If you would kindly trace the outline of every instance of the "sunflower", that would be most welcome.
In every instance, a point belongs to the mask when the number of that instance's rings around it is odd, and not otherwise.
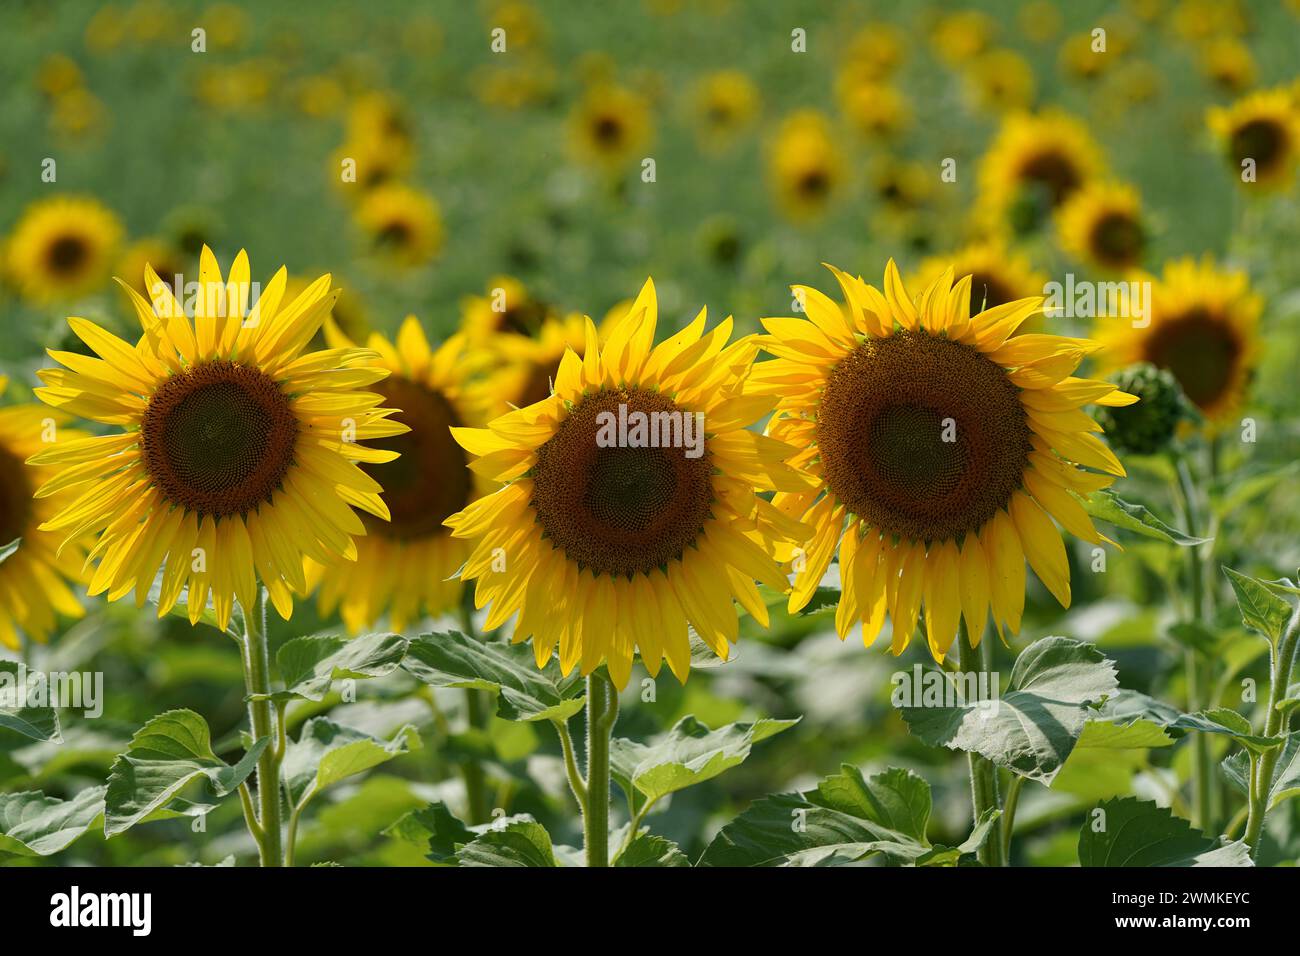
[[[219,627],[227,627],[236,595],[245,608],[253,607],[259,578],[282,617],[292,614],[292,592],[305,593],[304,555],[325,563],[356,560],[354,537],[367,531],[349,505],[387,519],[378,484],[355,464],[392,461],[394,452],[368,448],[356,442],[406,433],[368,386],[387,376],[386,369],[371,366],[375,353],[358,348],[299,355],[328,314],[335,297],[326,275],[288,305],[283,304],[287,272],[280,268],[249,311],[250,271],[246,253],[239,252],[225,281],[210,249],[201,252],[193,322],[150,267],[145,272],[152,303],[123,284],[141,323],[144,336],[133,346],[83,318],[69,318],[69,325],[95,356],[54,351],[49,354],[67,369],[42,369],[39,397],[54,408],[125,429],[105,436],[65,443],[32,457],[32,463],[59,467],[36,495],[72,490],[75,499],[40,526],[73,542],[90,533],[98,538],[89,555],[97,564],[88,591],[118,600],[134,588],[137,605],[142,607],[164,563],[157,601],[160,617],[174,607],[187,586],[189,619],[197,623],[210,595]]]
[[[362,471],[381,486],[392,521],[360,514],[368,535],[357,540],[356,564],[308,564],[308,587],[319,586],[318,604],[321,615],[330,615],[337,607],[347,628],[354,634],[374,623],[387,609],[392,629],[400,631],[421,613],[437,614],[457,605],[463,584],[453,577],[470,552],[466,542],[453,538],[442,521],[477,498],[488,485],[469,470],[465,453],[453,439],[450,428],[476,424],[483,420],[467,399],[463,337],[455,336],[433,350],[417,318],[408,316],[393,342],[373,332],[365,345],[378,356],[371,364],[392,374],[373,388],[399,411],[392,417],[412,430],[370,445],[398,455],[395,461],[362,465]],[[325,327],[329,347],[354,351],[357,346],[331,321]]]
[[[851,85],[841,83],[839,101],[841,110],[852,125],[867,137],[878,139],[890,139],[902,132],[912,122],[912,110],[909,102],[902,92],[890,84],[871,81],[862,81]]]
[[[603,81],[593,86],[577,105],[570,118],[572,147],[578,158],[609,169],[618,168],[648,142],[651,132],[649,104],[643,96],[627,88]]]
[[[1011,110],[1022,110],[1031,106],[1035,96],[1035,77],[1031,67],[1024,57],[1012,50],[998,49],[982,54],[970,65],[968,79],[974,98],[981,108],[994,112],[1005,112]]]
[[[1252,94],[1226,108],[1212,108],[1208,115],[1208,125],[1222,143],[1226,158],[1240,176],[1245,160],[1253,160],[1255,169],[1255,183],[1272,187],[1284,187],[1290,184],[1297,155],[1300,151],[1300,115],[1285,89],[1273,89]]]
[[[412,160],[411,150],[401,141],[372,138],[348,140],[337,149],[330,159],[328,169],[330,179],[349,199],[380,185],[398,180],[410,171]],[[350,168],[354,168],[355,180],[344,179],[343,172]],[[346,163],[353,163],[355,167],[344,167]]]
[[[686,328],[654,347],[657,307],[653,283],[647,282],[629,313],[601,345],[594,323],[585,319],[585,356],[568,349],[560,363],[552,397],[494,420],[486,429],[454,429],[458,441],[479,459],[470,467],[505,486],[446,520],[456,537],[478,539],[461,577],[476,578],[475,605],[492,605],[484,626],[498,627],[517,612],[513,641],[532,640],[539,667],[557,650],[565,674],[577,664],[586,675],[605,662],[616,686],[626,687],[636,650],[653,676],[665,657],[674,675],[685,681],[690,665],[687,623],[722,657],[738,634],[733,598],[764,625],[768,616],[754,579],[784,591],[789,584],[765,549],[781,538],[803,538],[804,528],[755,495],[755,488],[801,489],[808,481],[784,462],[793,449],[745,428],[772,408],[772,399],[744,394],[743,379],[758,351],[752,336],[727,345],[733,323],[728,318],[707,333],[703,312]],[[609,421],[625,415],[647,444],[614,440]],[[653,445],[647,438],[646,422],[655,429]]]
[[[1039,114],[1015,113],[1005,119],[995,140],[981,161],[979,176],[981,212],[989,228],[996,231],[1010,230],[1018,236],[1033,232],[1046,223],[1048,216],[1085,183],[1098,175],[1103,167],[1099,151],[1083,124],[1064,113],[1050,111]]]
[[[500,340],[501,336],[533,336],[553,312],[550,305],[531,294],[522,282],[511,276],[499,275],[490,279],[484,295],[465,296],[461,304],[461,330],[472,347],[484,348]]]
[[[1066,551],[1052,518],[1075,535],[1095,543],[1103,540],[1073,494],[1097,490],[1125,470],[1094,433],[1099,428],[1080,408],[1087,403],[1118,405],[1132,401],[1112,385],[1071,376],[1092,345],[1084,340],[1041,334],[1011,335],[1042,306],[1042,296],[1021,299],[971,315],[969,277],[955,283],[951,267],[915,299],[906,291],[894,262],[889,260],[882,292],[834,269],[847,303],[843,307],[812,288],[798,287],[808,319],[767,318],[763,347],[778,358],[754,367],[750,390],[781,398],[767,433],[801,449],[789,463],[816,476],[815,489],[778,493],[772,502],[780,511],[814,526],[788,603],[792,612],[807,605],[838,547],[842,594],[835,625],[842,638],[860,621],[868,646],[878,637],[887,611],[893,623],[892,652],[906,648],[922,609],[931,654],[942,661],[964,616],[973,645],[982,637],[989,609],[1000,632],[1019,630],[1024,598],[1025,559],[1063,606],[1071,601]]]
[[[1223,91],[1235,94],[1242,93],[1255,83],[1256,65],[1249,48],[1238,39],[1231,37],[1219,37],[1207,43],[1201,51],[1200,63],[1203,74]]]
[[[844,162],[830,131],[829,123],[823,115],[813,110],[801,110],[786,118],[779,129],[770,159],[770,172],[778,198],[789,214],[800,219],[810,218],[822,213],[844,177]]]
[[[743,72],[736,70],[725,70],[709,74],[698,83],[694,93],[694,105],[695,121],[701,140],[706,147],[715,150],[721,149],[734,142],[738,134],[752,123],[760,107],[759,94],[752,80]]]
[[[1084,186],[1062,205],[1057,215],[1057,226],[1060,246],[1079,258],[1104,271],[1119,272],[1135,267],[1140,263],[1146,247],[1146,232],[1141,213],[1141,203],[1137,191],[1131,187],[1112,183],[1094,182]]]
[[[79,540],[61,548],[61,538],[41,529],[41,525],[69,503],[73,496],[65,489],[37,498],[32,494],[54,471],[47,466],[26,466],[23,462],[42,451],[79,442],[84,436],[63,426],[68,418],[34,403],[0,408],[0,554],[16,542],[17,550],[0,560],[0,644],[15,650],[20,646],[19,633],[39,642],[47,641],[56,623],[56,614],[71,618],[81,617],[83,609],[67,582],[81,582],[86,549]],[[0,397],[5,391],[7,379],[0,375]]]
[[[971,277],[970,309],[972,317],[983,311],[1005,305],[1010,302],[1042,294],[1049,277],[1034,268],[1026,256],[1008,249],[1001,241],[987,240],[971,244],[943,255],[925,258],[907,284],[912,288],[928,288],[951,264],[956,278]],[[1019,331],[1035,322],[1032,316]]]
[[[377,253],[397,265],[407,267],[423,265],[436,256],[441,249],[443,241],[443,229],[438,205],[430,195],[404,184],[393,182],[379,185],[367,191],[357,207],[356,220]]]
[[[950,65],[958,65],[968,62],[986,49],[995,30],[995,23],[992,18],[983,12],[972,10],[965,10],[945,14],[936,20],[930,31],[930,41],[938,57]]]
[[[1099,357],[1104,371],[1115,370],[1141,361],[1172,372],[1187,397],[1204,416],[1211,431],[1235,421],[1259,357],[1258,320],[1261,309],[1261,299],[1251,292],[1247,276],[1243,272],[1220,269],[1208,256],[1200,261],[1187,258],[1167,263],[1159,280],[1152,283],[1150,322],[1144,327],[1135,327],[1132,322],[1113,319],[1098,320],[1093,336],[1105,346]]]
[[[30,204],[16,225],[7,245],[8,272],[22,295],[30,300],[40,303],[75,297],[95,290],[106,281],[122,234],[121,223],[110,210],[95,199],[65,196],[59,196]]]
[[[501,334],[493,338],[488,347],[498,367],[471,389],[482,396],[479,404],[490,408],[498,414],[504,414],[512,408],[523,408],[550,397],[552,384],[566,350],[572,350],[581,358],[585,348],[585,321],[583,316],[572,313],[564,317],[546,316],[535,335]],[[600,329],[609,328],[609,324],[601,324]]]
[[[850,40],[839,75],[840,81],[850,86],[856,86],[860,82],[877,82],[885,80],[894,73],[903,61],[908,46],[906,36],[897,26],[884,22],[875,22],[863,28]]]
[[[151,265],[162,281],[175,289],[178,276],[181,280],[181,288],[183,292],[186,257],[179,249],[163,239],[149,237],[132,242],[122,253],[115,268],[115,274],[128,277],[135,291],[145,296],[150,295],[144,284],[145,267]]]

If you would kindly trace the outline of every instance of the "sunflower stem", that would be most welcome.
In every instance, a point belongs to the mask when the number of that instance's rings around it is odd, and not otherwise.
[[[490,822],[490,813],[486,777],[481,761],[475,756],[470,756],[463,766],[463,775],[466,792],[467,814],[470,823],[475,825]],[[485,691],[467,687],[465,695],[468,726],[471,734],[475,735],[486,730],[488,722]],[[463,593],[460,609],[460,619],[463,632],[470,638],[477,640],[479,636],[474,622],[471,591],[467,588]]]
[[[587,867],[609,867],[610,741],[618,713],[618,695],[602,669],[592,673],[587,680],[587,756],[586,805],[583,817],[585,858]]]
[[[1194,823],[1205,832],[1212,831],[1215,815],[1213,792],[1214,781],[1210,737],[1205,734],[1196,734],[1193,743],[1193,801]],[[1190,469],[1184,456],[1179,454],[1174,456],[1177,475],[1176,493],[1180,502],[1187,534],[1195,537],[1200,534],[1201,524],[1196,494]],[[1186,546],[1190,600],[1189,619],[1191,623],[1203,625],[1205,621],[1204,574],[1200,545]],[[1209,705],[1203,698],[1203,691],[1209,687],[1211,674],[1206,673],[1195,647],[1189,647],[1184,654],[1185,678],[1188,710],[1194,712]]]
[[[1012,773],[1008,785],[1003,810],[1003,814],[999,822],[1002,829],[1002,841],[1001,845],[1004,864],[1010,865],[1010,848],[1013,835],[1014,822],[1021,790],[1026,779],[1018,774]]]
[[[265,599],[263,590],[252,608],[244,607],[245,632],[243,660],[246,688],[251,699],[248,704],[253,741],[280,736],[274,731],[272,703],[268,698],[270,693],[269,655],[266,637],[265,612]],[[283,755],[280,746],[267,746],[258,761],[257,778],[259,846],[261,866],[280,867],[284,864],[281,819],[280,764]],[[250,828],[256,841],[258,833]]]
[[[1271,656],[1270,677],[1271,681],[1264,732],[1266,736],[1276,736],[1285,729],[1287,718],[1277,706],[1286,696],[1300,641],[1300,604],[1296,605],[1285,630]],[[1247,820],[1244,840],[1250,846],[1252,859],[1257,860],[1265,818],[1267,812],[1272,779],[1281,748],[1275,747],[1262,754],[1252,768]]]
[[[988,759],[972,751],[967,753],[972,797],[973,822],[975,826],[986,813],[1000,808],[999,790],[995,767]],[[991,654],[988,642],[984,642],[983,648],[972,647],[963,620],[957,637],[960,667],[963,672],[978,676],[981,671],[987,672],[991,670]],[[986,866],[1005,866],[1003,847],[1002,820],[994,820],[987,838],[977,854],[979,861]]]

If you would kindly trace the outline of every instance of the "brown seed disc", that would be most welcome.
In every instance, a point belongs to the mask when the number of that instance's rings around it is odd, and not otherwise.
[[[1259,172],[1268,172],[1282,155],[1285,134],[1274,121],[1266,119],[1255,119],[1244,124],[1232,133],[1230,148],[1238,166],[1246,159],[1253,159]]]
[[[1056,207],[1078,188],[1082,180],[1081,176],[1076,166],[1069,156],[1053,151],[1046,151],[1033,156],[1020,168],[1020,178],[1044,189],[1051,206]]]
[[[29,480],[24,463],[4,447],[0,447],[0,548],[25,534],[30,521],[33,489]]]
[[[681,555],[701,534],[713,500],[711,456],[706,448],[698,458],[687,457],[688,447],[601,447],[598,440],[606,412],[618,417],[620,404],[626,405],[628,415],[683,412],[672,400],[655,391],[633,388],[624,390],[606,389],[582,398],[552,436],[538,450],[531,504],[545,535],[574,562],[599,574],[622,575],[647,574]]]
[[[1189,399],[1199,407],[1207,408],[1223,397],[1233,380],[1233,373],[1242,350],[1242,343],[1230,327],[1203,309],[1196,308],[1181,316],[1166,318],[1145,341],[1144,352],[1145,360],[1172,373]]]
[[[1097,260],[1113,268],[1120,268],[1134,265],[1141,257],[1145,243],[1145,235],[1141,224],[1125,212],[1112,212],[1104,215],[1095,223],[1089,238],[1089,246]]]
[[[1030,448],[1030,428],[1015,387],[1001,367],[970,346],[922,332],[903,331],[886,338],[868,340],[838,364],[829,377],[819,411],[816,429],[823,471],[832,494],[853,513],[889,534],[920,541],[953,540],[982,526],[1020,487]]]
[[[268,499],[281,484],[292,463],[300,424],[281,387],[258,369],[224,360],[207,361],[171,377],[158,388],[148,403],[141,425],[142,460],[152,480],[170,502],[195,513],[217,517],[246,513]]]
[[[90,255],[90,251],[85,239],[81,236],[69,234],[58,237],[49,246],[46,252],[46,261],[50,271],[61,276],[72,276],[80,272]]]
[[[441,522],[469,504],[472,487],[472,473],[468,470],[466,453],[453,438],[449,429],[463,424],[444,394],[406,378],[393,376],[371,388],[385,396],[384,406],[400,409],[396,419],[411,428],[410,432],[366,443],[371,446],[398,452],[400,456],[392,462],[363,466],[366,473],[383,486],[383,498],[390,511],[391,522],[365,514],[361,516],[370,533],[405,541],[449,532]]]

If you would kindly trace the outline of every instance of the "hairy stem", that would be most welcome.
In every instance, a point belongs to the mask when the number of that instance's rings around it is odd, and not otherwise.
[[[266,635],[264,595],[260,594],[253,608],[244,607],[245,632],[243,660],[246,688],[250,697],[261,697],[248,702],[253,741],[282,736],[274,729],[272,702],[265,697],[270,694],[269,657]],[[266,746],[258,760],[257,783],[260,863],[265,867],[278,867],[284,864],[281,819],[280,764],[283,754],[280,746]]]
[[[618,712],[618,695],[602,669],[590,674],[587,680],[587,759],[586,804],[583,818],[585,857],[587,867],[607,867],[609,863],[610,753],[610,739]]]

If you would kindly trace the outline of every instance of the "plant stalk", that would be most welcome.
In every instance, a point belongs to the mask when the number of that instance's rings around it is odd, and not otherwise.
[[[609,867],[610,753],[610,740],[618,712],[618,694],[602,669],[592,673],[587,680],[587,760],[586,805],[583,817],[585,858],[587,867]]]
[[[264,592],[260,592],[253,608],[244,607],[245,633],[243,658],[246,688],[250,697],[260,696],[264,699],[249,700],[250,725],[254,742],[262,739],[279,737],[274,728],[272,702],[264,697],[270,694],[269,655],[266,634]],[[280,763],[284,754],[279,746],[267,746],[258,761],[257,784],[260,863],[265,867],[281,867],[284,863],[281,818]]]
[[[1215,817],[1214,796],[1214,774],[1209,735],[1195,733],[1193,743],[1193,811],[1196,825],[1205,832],[1212,832]],[[1180,455],[1175,457],[1175,466],[1178,478],[1177,489],[1182,506],[1184,524],[1188,535],[1198,537],[1202,531],[1195,489],[1186,460]],[[1187,706],[1190,713],[1208,706],[1212,703],[1201,698],[1212,682],[1204,671],[1196,649],[1189,646],[1184,653],[1185,682],[1187,687]],[[1199,544],[1186,547],[1190,597],[1190,622],[1200,624],[1205,621],[1204,574]]]
[[[1300,639],[1300,604],[1297,604],[1284,632],[1271,656],[1271,681],[1265,725],[1265,736],[1276,736],[1285,729],[1286,719],[1277,706],[1287,693]],[[1244,840],[1250,846],[1252,859],[1257,859],[1268,805],[1273,775],[1282,747],[1274,747],[1259,758],[1250,778],[1250,794],[1248,815]]]
[[[988,759],[973,751],[968,753],[968,760],[972,798],[973,821],[976,825],[984,814],[1000,807],[999,790],[996,769]],[[957,637],[961,672],[977,675],[991,671],[991,656],[989,644],[986,640],[982,649],[972,647],[963,621],[960,625]],[[986,840],[976,855],[984,866],[1005,866],[1002,820],[995,820]]]

